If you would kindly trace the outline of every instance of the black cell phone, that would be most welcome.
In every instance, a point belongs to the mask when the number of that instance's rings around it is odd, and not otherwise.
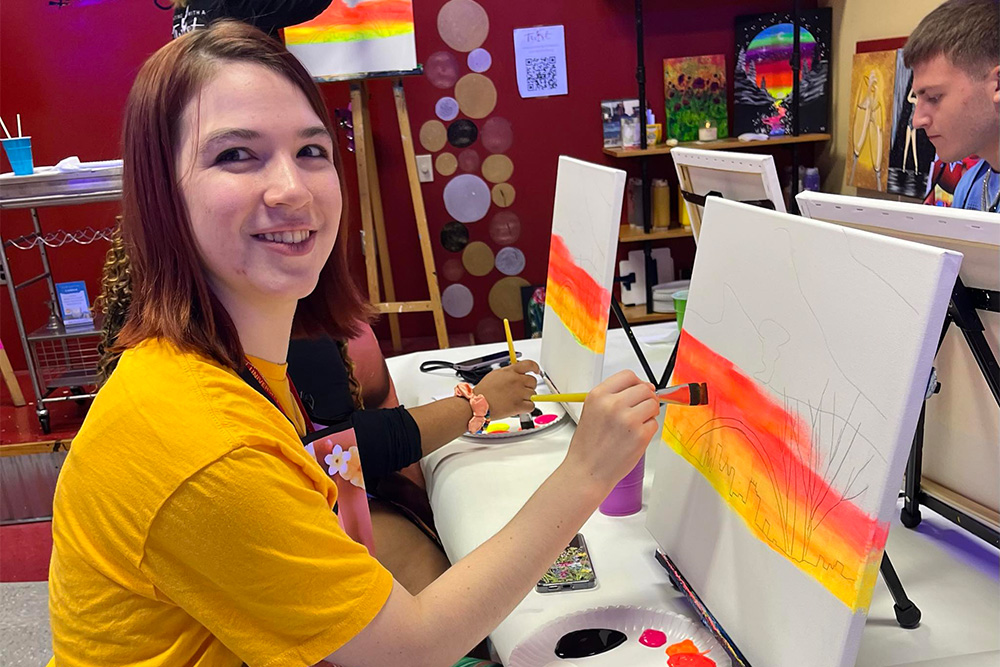
[[[455,363],[441,360],[433,360],[422,362],[419,368],[423,373],[441,369],[451,369],[465,381],[475,384],[479,382],[496,367],[509,365],[509,352],[505,351]],[[516,357],[520,357],[521,353],[516,353]]]
[[[556,561],[539,581],[536,586],[536,591],[543,593],[555,592],[565,590],[576,590],[593,588],[596,584],[596,575],[583,534],[578,533]]]
[[[456,363],[454,367],[457,372],[478,373],[486,369],[487,374],[494,365],[509,361],[509,351],[500,352]],[[518,358],[521,353],[517,353]]]

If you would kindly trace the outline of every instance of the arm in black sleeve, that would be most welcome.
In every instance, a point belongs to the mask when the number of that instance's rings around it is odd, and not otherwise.
[[[370,489],[375,489],[379,480],[389,474],[400,470],[420,460],[422,456],[420,431],[413,417],[402,406],[398,408],[356,411],[352,414],[350,419],[355,430],[366,487]]]

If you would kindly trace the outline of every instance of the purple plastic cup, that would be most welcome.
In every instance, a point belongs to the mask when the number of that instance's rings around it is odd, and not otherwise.
[[[637,513],[642,507],[642,492],[644,473],[644,455],[636,465],[613,489],[599,507],[601,513],[608,516],[627,516]]]

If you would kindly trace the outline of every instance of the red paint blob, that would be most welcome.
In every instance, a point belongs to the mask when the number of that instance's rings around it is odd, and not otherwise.
[[[716,667],[716,663],[711,659],[701,654],[682,653],[668,657],[668,667]]]
[[[544,425],[552,422],[557,419],[557,415],[553,414],[544,414],[535,418],[534,420],[537,425]]]
[[[649,647],[658,648],[667,642],[666,635],[661,631],[650,629],[645,629],[638,641],[642,644]]]

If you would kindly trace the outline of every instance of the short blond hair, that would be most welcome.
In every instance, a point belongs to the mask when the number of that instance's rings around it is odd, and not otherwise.
[[[904,48],[904,64],[911,68],[942,54],[956,66],[975,78],[985,76],[1000,60],[1000,0],[948,0],[926,15],[912,33]]]

